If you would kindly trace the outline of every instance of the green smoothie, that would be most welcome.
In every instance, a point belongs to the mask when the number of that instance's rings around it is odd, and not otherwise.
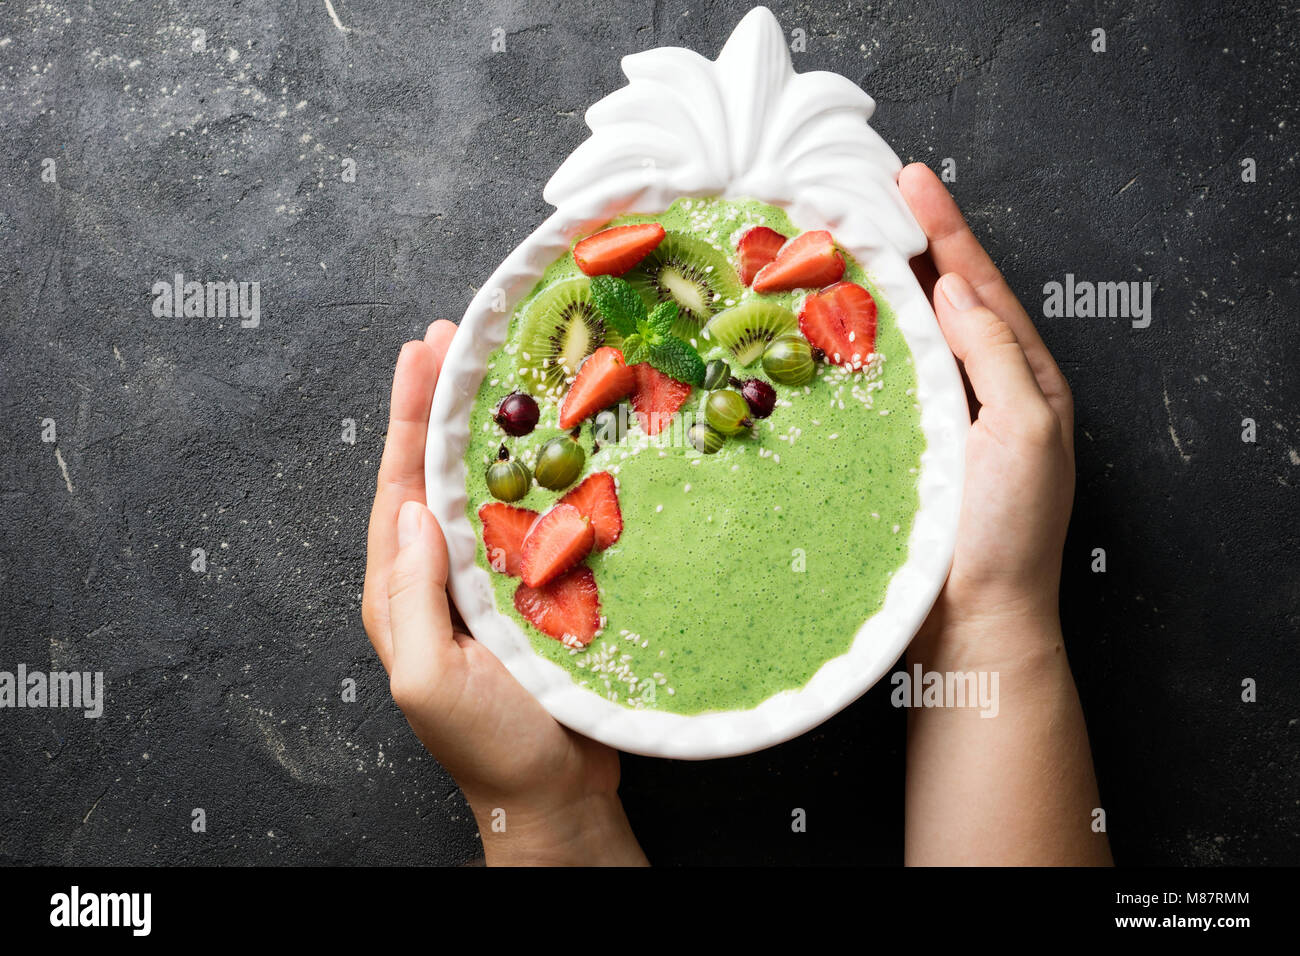
[[[586,648],[570,647],[538,631],[517,613],[512,601],[519,579],[491,571],[476,509],[490,500],[484,472],[504,441],[515,458],[531,464],[544,441],[561,434],[555,398],[539,396],[540,422],[528,436],[507,438],[492,418],[499,401],[514,390],[533,390],[516,368],[518,320],[533,296],[557,281],[581,275],[570,253],[557,260],[513,314],[505,345],[492,354],[471,415],[467,465],[468,516],[479,538],[478,561],[492,579],[498,610],[516,621],[539,654],[568,671],[576,683],[621,705],[687,714],[754,707],[776,693],[802,687],[825,662],[847,652],[861,624],[881,608],[891,578],[907,559],[907,542],[918,503],[917,481],[924,444],[912,357],[891,310],[862,266],[848,258],[844,278],[871,291],[879,310],[875,357],[863,372],[850,372],[822,362],[806,387],[775,386],[779,401],[770,417],[756,422],[753,437],[728,441],[717,454],[699,454],[675,427],[650,438],[634,422],[625,438],[592,454],[589,440],[583,476],[605,470],[615,475],[624,531],[613,545],[586,558],[598,585],[603,628]],[[791,237],[801,232],[780,209],[759,202],[681,198],[662,214],[622,216],[608,225],[649,222],[704,240],[731,255],[738,235],[753,225],[765,225]],[[563,494],[534,485],[515,505],[544,513]],[[767,296],[798,313],[802,292]],[[697,387],[681,411],[696,414],[707,393]],[[731,357],[718,346],[698,342],[702,358]],[[757,363],[732,374],[764,378]]]

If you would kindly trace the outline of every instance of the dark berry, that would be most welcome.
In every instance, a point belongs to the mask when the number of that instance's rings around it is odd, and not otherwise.
[[[494,415],[494,421],[508,434],[516,437],[529,434],[535,427],[539,418],[539,409],[534,399],[526,393],[515,392],[503,399]]]
[[[760,379],[750,379],[742,383],[741,391],[754,417],[762,419],[769,417],[774,409],[777,397],[774,388],[766,382]]]

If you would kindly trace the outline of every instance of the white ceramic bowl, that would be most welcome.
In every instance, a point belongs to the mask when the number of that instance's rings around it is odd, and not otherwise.
[[[557,211],[509,255],[470,303],[450,349],[434,397],[426,455],[427,499],[445,534],[450,558],[450,593],[473,634],[566,726],[621,750],[661,757],[704,759],[747,753],[788,740],[828,719],[867,691],[898,659],[930,610],[950,567],[961,496],[968,411],[960,377],[926,298],[907,264],[926,244],[895,183],[902,163],[867,123],[875,103],[849,80],[832,73],[794,74],[781,29],[769,10],[754,8],[735,30],[715,63],[685,49],[660,48],[625,57],[622,66],[631,83],[593,105],[585,117],[594,134],[576,149],[548,183],[544,195]],[[625,212],[659,213],[681,196],[752,198],[783,207],[801,230],[827,228],[867,272],[893,310],[913,356],[925,442],[919,476],[919,504],[908,543],[908,558],[891,580],[881,610],[863,623],[847,653],[826,662],[802,689],[781,692],[749,710],[720,711],[691,716],[626,708],[576,684],[567,671],[536,654],[518,624],[497,610],[489,574],[476,563],[476,536],[467,514],[465,455],[469,417],[490,353],[504,342],[511,311],[576,237]]]

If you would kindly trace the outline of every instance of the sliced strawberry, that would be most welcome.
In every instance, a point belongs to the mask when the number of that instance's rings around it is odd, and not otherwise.
[[[628,395],[635,385],[635,378],[624,362],[622,354],[616,348],[605,346],[598,349],[583,362],[561,406],[559,424],[561,428],[568,429]]]
[[[739,241],[737,248],[739,276],[743,284],[750,285],[759,271],[774,260],[787,240],[785,236],[765,226],[757,226],[746,231]]]
[[[808,296],[799,318],[800,330],[813,346],[825,352],[827,361],[851,369],[858,369],[864,367],[874,350],[877,327],[877,306],[871,294],[859,285],[844,280]]]
[[[635,386],[631,395],[631,403],[643,430],[650,436],[656,435],[665,428],[693,391],[690,385],[676,380],[656,369],[648,363],[641,363],[630,367],[635,377]]]
[[[523,541],[528,532],[539,516],[537,512],[530,509],[520,508],[499,502],[485,503],[477,512],[483,526],[483,539],[489,562],[493,570],[512,576],[519,576]]]
[[[597,472],[590,476],[560,499],[558,504],[571,506],[590,519],[595,530],[595,550],[602,550],[617,541],[623,528],[623,524],[613,475],[607,472]]]
[[[621,275],[635,266],[660,244],[666,234],[663,226],[657,223],[648,223],[614,227],[594,234],[581,241],[575,246],[573,254],[578,267],[588,276],[607,275]]]
[[[514,594],[514,606],[521,615],[542,632],[567,644],[584,646],[590,643],[600,626],[599,598],[595,579],[591,569],[585,566],[578,566],[538,589],[521,583]]]
[[[787,244],[772,262],[761,269],[754,279],[752,288],[762,294],[787,291],[799,288],[818,289],[840,280],[845,270],[845,261],[836,249],[830,233],[822,230],[802,234]]]
[[[560,504],[554,507],[541,516],[528,532],[523,541],[520,564],[520,575],[524,583],[532,587],[539,587],[564,573],[584,559],[592,550],[596,538],[592,521],[572,506]]]

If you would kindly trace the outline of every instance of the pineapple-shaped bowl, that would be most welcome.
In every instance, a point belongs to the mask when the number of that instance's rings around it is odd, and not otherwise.
[[[960,503],[969,415],[961,378],[926,297],[908,265],[927,245],[896,184],[901,160],[868,124],[875,102],[850,80],[830,72],[795,73],[783,32],[771,12],[759,6],[740,21],[715,61],[683,48],[658,48],[626,56],[621,65],[630,83],[596,102],[585,114],[592,135],[566,159],[545,187],[544,197],[556,210],[505,259],[472,299],[449,350],[434,397],[426,455],[427,502],[444,530],[450,561],[449,592],[470,630],[561,723],[620,750],[670,758],[705,759],[746,753],[783,742],[818,725],[857,699],[888,672],[922,624],[946,578],[952,557]],[[610,219],[627,213],[658,213],[685,196],[753,199],[778,207],[804,230],[826,230],[865,269],[888,304],[911,353],[924,446],[917,477],[918,506],[912,522],[905,561],[890,578],[882,606],[862,622],[847,652],[826,661],[802,687],[780,692],[745,710],[715,710],[688,715],[650,708],[635,709],[579,686],[569,672],[538,654],[516,620],[498,610],[489,573],[476,561],[477,537],[468,513],[466,456],[470,416],[491,355],[505,340],[512,310],[534,289],[549,264]],[[859,520],[849,501],[844,519]]]

